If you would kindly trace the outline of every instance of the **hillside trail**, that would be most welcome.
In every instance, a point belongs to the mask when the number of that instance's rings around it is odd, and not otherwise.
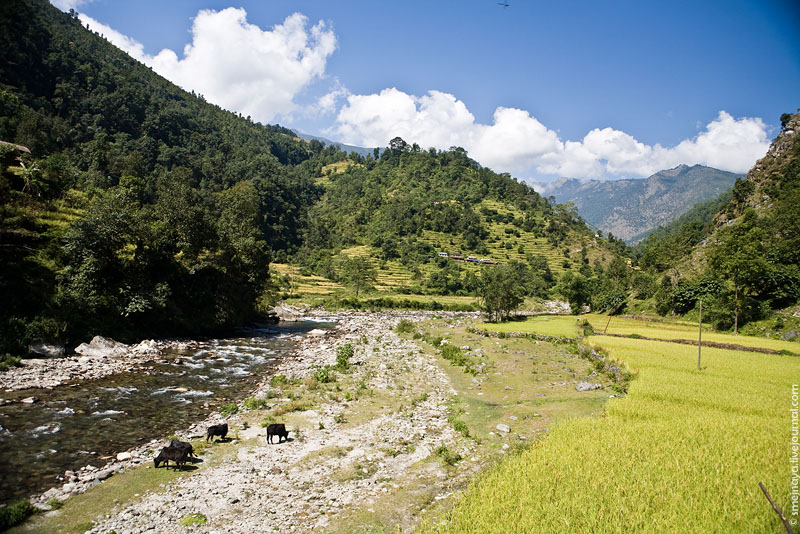
[[[259,420],[264,415],[258,410],[244,410],[227,420],[234,438],[231,444],[211,444],[200,469],[144,494],[140,501],[109,512],[94,522],[91,534],[117,533],[176,532],[195,522],[192,532],[219,533],[347,531],[343,525],[377,513],[405,532],[416,524],[419,514],[466,483],[480,467],[473,442],[461,439],[448,422],[448,404],[456,393],[444,371],[438,367],[434,356],[423,352],[414,342],[402,338],[393,331],[401,316],[397,314],[341,314],[335,329],[298,338],[298,349],[276,370],[296,385],[286,398],[270,398],[271,408],[288,413],[273,420],[286,423],[291,435],[288,442],[268,444]],[[319,384],[310,377],[324,365],[335,365],[337,348],[349,342],[355,349],[350,368],[330,384]],[[444,446],[468,459],[454,468],[441,461],[436,453]],[[224,421],[218,416],[183,433],[184,438],[202,437],[205,424]],[[266,379],[254,396],[269,398],[268,391],[280,394]],[[412,322],[430,318],[429,313],[404,314]]]

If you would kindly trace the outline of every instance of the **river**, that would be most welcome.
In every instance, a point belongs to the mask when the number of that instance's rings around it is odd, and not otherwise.
[[[6,503],[38,493],[59,484],[57,477],[69,469],[75,470],[87,464],[102,466],[115,454],[155,438],[164,438],[201,420],[224,404],[240,400],[254,389],[266,372],[295,348],[292,337],[314,328],[327,327],[330,323],[296,322],[237,331],[234,337],[203,342],[199,350],[166,352],[166,362],[148,364],[152,369],[140,368],[101,379],[66,385],[51,389],[28,389],[5,394],[5,398],[15,402],[30,396],[39,400],[33,404],[14,402],[0,407],[0,503]]]

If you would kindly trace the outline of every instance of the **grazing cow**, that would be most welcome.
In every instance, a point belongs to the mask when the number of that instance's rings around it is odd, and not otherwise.
[[[170,448],[179,449],[185,449],[187,457],[189,458],[193,457],[197,457],[193,450],[193,446],[188,442],[184,442],[177,440],[172,440],[169,446]]]
[[[219,436],[221,440],[226,437],[228,431],[228,427],[227,423],[219,425],[213,425],[208,428],[207,433],[207,442],[211,439],[212,441],[215,436]]]
[[[272,443],[272,436],[278,436],[279,440],[278,444],[281,442],[281,438],[288,441],[288,432],[286,429],[285,424],[270,424],[267,428],[267,435],[268,443]]]
[[[181,448],[163,447],[154,460],[155,467],[158,468],[160,463],[163,463],[167,468],[169,465],[169,461],[173,461],[175,464],[174,468],[180,468],[182,469],[185,464],[187,456],[187,449]]]

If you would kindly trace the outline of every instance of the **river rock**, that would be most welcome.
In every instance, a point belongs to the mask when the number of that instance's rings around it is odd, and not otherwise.
[[[298,321],[302,319],[307,310],[287,304],[282,302],[276,305],[270,312],[278,317],[280,320],[292,322]]]
[[[500,431],[505,433],[509,433],[511,429],[510,428],[508,425],[504,424],[498,424],[496,427],[496,429]]]
[[[132,454],[129,452],[121,452],[116,455],[117,462],[118,461],[124,461],[132,459]]]
[[[593,383],[585,382],[579,382],[576,387],[576,390],[580,392],[591,391],[591,390],[602,389],[602,384]]]
[[[326,330],[318,329],[313,329],[307,333],[308,336],[322,336],[326,335],[327,331]]]
[[[25,398],[20,401],[21,403],[30,404],[36,403],[38,399],[37,399],[34,397],[28,397],[26,398]]]
[[[39,356],[50,357],[63,357],[65,353],[65,349],[64,345],[44,342],[38,342],[30,345],[29,350],[31,353]]]
[[[128,346],[112,339],[99,336],[95,336],[89,344],[84,343],[75,348],[75,352],[83,356],[88,357],[102,358],[123,356],[128,351]]]
[[[154,340],[150,339],[151,340],[144,340],[139,343],[131,348],[130,351],[136,355],[161,355],[161,351]]]

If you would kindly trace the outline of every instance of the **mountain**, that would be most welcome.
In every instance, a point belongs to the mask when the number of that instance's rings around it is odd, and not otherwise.
[[[23,354],[30,343],[45,340],[73,344],[99,334],[130,342],[145,336],[192,335],[243,323],[269,309],[276,292],[269,264],[278,261],[343,282],[349,276],[340,263],[355,255],[364,258],[379,270],[377,288],[387,294],[475,295],[485,266],[501,263],[514,269],[514,279],[526,295],[549,296],[557,275],[574,272],[599,277],[625,246],[619,241],[597,239],[571,206],[551,205],[526,184],[477,164],[462,148],[423,151],[397,137],[379,155],[346,152],[317,140],[303,141],[292,130],[276,125],[262,125],[208,103],[200,96],[177,87],[81,24],[75,13],[63,13],[45,0],[4,0],[0,6],[0,241],[0,353]],[[444,260],[444,251],[482,257],[484,263]]]
[[[315,140],[321,142],[327,146],[333,146],[346,153],[354,152],[364,157],[374,154],[374,148],[369,148],[345,144],[336,141],[332,141],[326,138],[303,133],[296,130],[292,130],[298,138],[308,141],[313,141]]]
[[[538,183],[533,186],[540,193],[555,197],[557,203],[573,202],[580,214],[588,223],[629,243],[635,243],[643,239],[654,229],[675,219],[697,203],[712,200],[731,187],[740,175],[700,165],[689,166],[680,165],[672,169],[661,171],[645,179],[630,179],[610,181],[563,179],[550,183]]]

